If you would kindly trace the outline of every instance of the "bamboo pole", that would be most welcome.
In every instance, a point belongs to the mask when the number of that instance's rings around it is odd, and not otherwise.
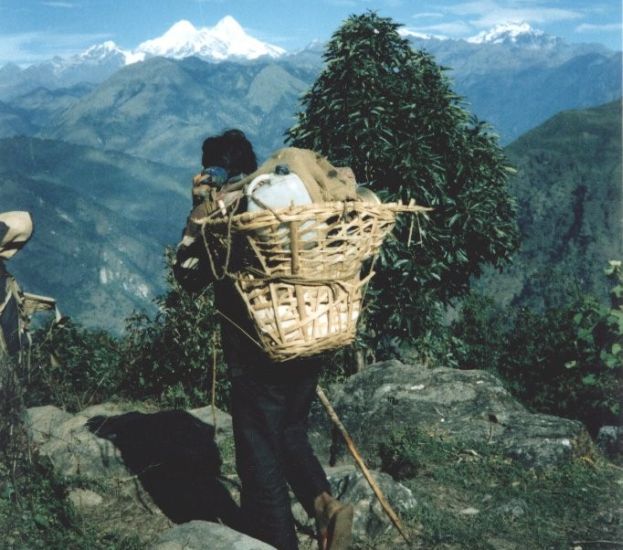
[[[345,441],[348,449],[379,501],[384,511],[406,542],[411,544],[405,529],[396,513],[386,499],[380,488],[371,475],[348,432],[335,411],[322,388],[318,385],[316,388],[316,393],[330,418],[340,432]]]
[[[216,437],[217,422],[216,415],[216,408],[215,404],[216,396],[216,377],[217,363],[216,332],[213,336],[212,347],[212,376],[211,399],[211,409],[214,429],[215,439]]]

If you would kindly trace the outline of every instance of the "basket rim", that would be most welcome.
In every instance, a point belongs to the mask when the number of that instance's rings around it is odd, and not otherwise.
[[[309,219],[309,212],[328,213],[338,213],[346,209],[355,210],[359,212],[380,215],[387,212],[396,213],[421,213],[433,210],[433,208],[418,205],[413,202],[406,204],[398,202],[375,204],[357,200],[352,201],[341,201],[314,203],[303,205],[296,205],[275,209],[239,213],[232,216],[206,217],[194,220],[198,225],[217,226],[231,224],[232,228],[239,229],[250,223],[259,223],[264,222],[273,224],[276,220],[280,223]]]

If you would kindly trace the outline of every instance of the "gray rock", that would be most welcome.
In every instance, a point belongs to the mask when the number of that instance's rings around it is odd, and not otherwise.
[[[231,415],[215,407],[214,415],[213,414],[211,405],[205,407],[189,410],[188,412],[203,422],[212,426],[215,427],[215,437],[217,444],[219,444],[228,440],[233,440],[233,428]],[[214,420],[214,416],[216,420],[216,427]]]
[[[100,505],[103,501],[103,497],[94,491],[83,489],[74,489],[69,492],[67,497],[73,506],[79,511],[89,508],[92,508]]]
[[[28,428],[30,437],[40,454],[49,458],[57,474],[73,480],[77,478],[96,481],[97,493],[79,488],[70,489],[68,499],[87,524],[97,525],[102,532],[113,531],[122,537],[137,536],[144,542],[153,541],[157,534],[170,527],[171,523],[140,484],[136,476],[132,475],[126,467],[119,451],[112,442],[96,436],[86,426],[87,420],[95,416],[113,416],[137,409],[135,404],[103,404],[90,407],[74,415],[65,412],[55,407],[37,407],[26,410],[25,423]]]
[[[115,415],[125,412],[121,406],[114,404],[94,405],[74,415],[72,415],[52,406],[30,408],[26,412],[26,423],[32,440],[38,448],[41,454],[50,458],[58,474],[68,477],[73,476],[83,476],[89,478],[103,478],[115,475],[124,476],[128,474],[118,451],[113,444],[92,434],[86,426],[86,420],[97,415]]]
[[[599,430],[596,440],[598,448],[608,457],[612,457],[623,453],[623,427],[619,426],[602,426]]]
[[[332,494],[342,502],[354,504],[353,531],[353,542],[357,544],[366,543],[387,535],[394,535],[394,528],[364,476],[355,465],[346,465],[325,469],[331,488]],[[408,515],[415,509],[417,502],[410,489],[395,481],[387,474],[376,471],[371,471],[372,476],[395,511],[400,515]],[[307,532],[314,532],[314,522],[309,519],[300,505],[296,502],[293,506],[293,513],[297,521]]]
[[[70,419],[73,416],[57,407],[51,406],[40,406],[27,409],[24,420],[26,427],[31,435],[31,439],[35,445],[41,445],[47,442],[51,439],[53,431],[57,428],[58,425]]]
[[[465,443],[482,442],[499,445],[505,454],[527,465],[540,467],[557,464],[572,457],[577,446],[588,439],[581,423],[548,415],[530,413],[508,392],[493,374],[477,370],[465,371],[449,368],[428,368],[417,364],[409,365],[393,360],[372,365],[348,379],[342,386],[330,388],[329,394],[334,407],[363,455],[372,467],[380,466],[379,446],[388,439],[392,431],[414,428],[441,435],[448,439]],[[316,406],[311,417],[310,440],[321,458],[327,461],[332,453],[327,440],[331,427],[325,413]],[[332,451],[339,464],[347,457],[345,448],[338,439]]]
[[[237,550],[267,550],[274,549],[274,547],[220,524],[195,520],[172,528],[164,532],[150,549],[155,550],[222,550],[226,549]]]

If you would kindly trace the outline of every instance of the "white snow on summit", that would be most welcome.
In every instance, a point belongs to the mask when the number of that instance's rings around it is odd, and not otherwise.
[[[100,63],[115,58],[122,60],[123,64],[129,64],[144,60],[144,54],[127,51],[120,48],[112,41],[106,41],[104,43],[92,46],[80,54],[74,57],[74,63]]]
[[[423,40],[430,40],[434,39],[441,40],[447,40],[449,37],[442,35],[436,35],[424,33],[402,27],[398,29],[399,35],[404,38],[410,39]]]
[[[176,23],[160,37],[141,43],[134,53],[149,56],[161,56],[179,59],[191,56],[196,56],[215,61],[220,61],[230,58],[236,58],[255,59],[262,56],[279,57],[287,52],[281,48],[258,40],[247,34],[237,21],[232,16],[226,16],[213,27],[195,28],[193,24],[186,20],[182,20]]]
[[[535,46],[548,44],[557,39],[546,34],[540,30],[534,29],[526,22],[505,22],[497,25],[491,29],[480,33],[467,39],[467,42],[475,44],[500,44],[507,43],[531,45]]]

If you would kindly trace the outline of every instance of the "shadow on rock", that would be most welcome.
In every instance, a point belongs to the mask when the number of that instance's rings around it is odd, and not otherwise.
[[[184,411],[172,410],[148,414],[132,412],[116,416],[96,416],[89,419],[86,424],[91,432],[112,442],[119,450],[125,464],[132,474],[136,475],[155,503],[169,519],[176,523],[182,523],[193,520],[221,521],[234,529],[239,529],[241,524],[239,508],[222,482],[220,476],[221,457],[214,439],[214,428]]]

